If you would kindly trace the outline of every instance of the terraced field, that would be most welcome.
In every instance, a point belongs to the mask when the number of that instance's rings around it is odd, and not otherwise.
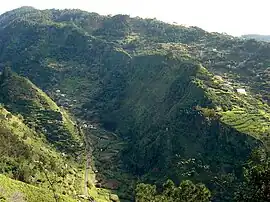
[[[131,176],[129,172],[125,170],[125,166],[121,160],[120,161],[121,154],[126,145],[126,143],[114,133],[107,131],[103,129],[98,128],[94,129],[86,129],[85,131],[86,135],[93,146],[93,151],[92,162],[91,166],[93,171],[94,172],[90,173],[92,179],[94,179],[95,185],[98,187],[107,188],[105,189],[111,190],[111,194],[117,194],[121,199],[121,201],[125,201],[126,198],[129,202],[133,187],[135,186],[135,180],[133,176]]]
[[[263,101],[254,94],[248,90],[246,95],[237,93],[236,90],[242,84],[238,83],[234,83],[230,85],[233,86],[233,90],[221,90],[224,83],[228,82],[225,80],[216,83],[214,87],[208,84],[207,83],[204,87],[206,91],[210,96],[213,100],[214,104],[218,105],[215,107],[221,106],[222,110],[217,110],[217,113],[221,116],[220,120],[226,124],[231,126],[235,128],[239,131],[243,133],[251,135],[258,139],[265,140],[266,137],[269,137],[270,133],[270,108],[268,104],[264,101]]]

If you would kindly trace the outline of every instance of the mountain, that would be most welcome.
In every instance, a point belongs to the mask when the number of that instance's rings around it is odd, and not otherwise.
[[[11,197],[21,197],[21,200],[27,199],[27,201],[55,201],[59,197],[66,201],[76,201],[73,195],[84,195],[84,187],[85,173],[90,172],[89,168],[85,168],[86,157],[83,134],[73,121],[66,111],[60,108],[43,92],[27,79],[17,75],[8,68],[4,68],[0,80],[0,99],[2,103],[0,113],[1,117],[0,121],[1,141],[0,151],[1,155],[1,173],[6,175],[11,178],[34,186],[24,185],[1,175],[1,184],[0,182],[1,193],[0,197],[9,201]],[[107,201],[105,199],[109,193],[104,192],[96,201]],[[96,194],[97,190],[93,189],[91,194]],[[88,199],[86,194],[85,199]],[[36,194],[40,192],[43,194]]]
[[[270,40],[270,35],[265,35],[253,34],[250,34],[246,35],[242,35],[241,37],[245,38],[246,39],[255,39],[261,41],[269,42]]]
[[[30,146],[35,153],[50,159],[50,153],[60,156],[54,163],[73,166],[70,173],[76,180],[62,186],[63,179],[57,185],[60,192],[74,198],[83,192],[78,188],[82,181],[94,185],[88,193],[86,185],[83,191],[98,200],[116,200],[116,193],[122,201],[133,201],[134,190],[137,183],[151,183],[161,187],[169,178],[181,187],[171,189],[179,189],[183,186],[196,187],[186,180],[205,184],[212,192],[212,201],[232,201],[234,193],[243,180],[243,166],[247,161],[253,150],[259,147],[269,149],[270,119],[270,96],[269,92],[270,70],[269,66],[270,50],[269,43],[252,39],[244,39],[216,33],[209,33],[197,27],[189,27],[167,24],[154,19],[132,18],[126,15],[103,16],[78,10],[39,10],[29,7],[22,7],[0,15],[0,68],[2,69],[0,98],[5,116],[10,113],[9,117],[20,121],[21,126],[30,131],[32,139],[38,137],[41,147]],[[141,185],[138,190],[153,191],[153,197],[162,198],[152,186]],[[87,168],[91,167],[93,180],[83,178],[83,165]],[[41,183],[33,182],[13,176],[8,177],[45,188]],[[30,165],[33,154],[22,154],[26,165]],[[5,162],[19,162],[17,167],[23,165],[14,155]],[[39,154],[36,149],[50,147],[47,153]],[[20,139],[15,143],[25,148],[26,142]],[[17,138],[21,136],[19,131],[12,134]],[[98,195],[100,187],[108,190],[101,189],[104,195]],[[54,168],[50,168],[55,175],[59,175]],[[3,125],[11,127],[7,120]]]

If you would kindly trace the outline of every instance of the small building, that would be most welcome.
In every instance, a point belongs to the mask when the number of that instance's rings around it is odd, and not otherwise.
[[[58,88],[58,90],[56,90],[56,93],[60,93],[61,92]]]
[[[245,89],[241,88],[240,88],[236,90],[237,92],[237,93],[245,95],[247,95],[247,93]]]

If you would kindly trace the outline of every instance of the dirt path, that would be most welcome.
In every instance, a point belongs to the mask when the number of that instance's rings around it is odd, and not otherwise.
[[[84,195],[87,196],[88,196],[88,180],[89,180],[88,178],[90,166],[90,160],[91,156],[89,154],[87,150],[86,153],[86,165],[85,170],[84,185]]]
[[[91,146],[93,145],[89,144],[89,141],[87,137],[83,131],[82,130],[80,125],[78,123],[78,130],[81,136],[82,135],[83,135],[85,144],[85,150],[86,158],[85,167],[84,184],[84,195],[87,196],[88,196],[88,188],[89,174],[91,166],[92,148],[91,150]]]

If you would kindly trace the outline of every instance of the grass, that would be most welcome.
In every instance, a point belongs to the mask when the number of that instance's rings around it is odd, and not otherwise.
[[[83,186],[82,182],[84,181],[84,165],[80,170],[79,164],[71,160],[68,160],[61,155],[61,154],[51,147],[49,145],[45,140],[34,135],[35,132],[22,123],[16,116],[12,116],[9,120],[1,120],[2,124],[8,127],[9,130],[14,132],[14,133],[24,144],[31,148],[33,155],[29,158],[22,156],[28,166],[28,170],[35,166],[35,161],[41,161],[38,159],[47,159],[48,163],[56,162],[56,168],[52,168],[48,167],[49,171],[47,174],[49,179],[53,182],[55,189],[59,192],[71,196],[82,194],[83,190]],[[32,175],[34,178],[31,183],[41,188],[50,192],[50,186],[44,174],[45,170],[41,169],[42,170],[35,171]],[[104,202],[109,201],[109,193],[105,190],[92,187],[89,191],[89,195],[95,198],[96,201]],[[1,107],[1,114],[5,115],[9,113],[8,111]],[[42,195],[39,197],[43,197],[46,202],[48,197]],[[24,134],[27,134],[27,139],[23,141]],[[36,200],[32,199],[29,201],[39,201],[38,199]],[[41,183],[37,183],[36,180],[41,181]],[[15,128],[13,123],[17,123]],[[16,190],[17,186],[12,189]],[[0,148],[3,149],[1,145],[0,144]],[[11,187],[14,184],[10,184]],[[47,167],[46,163],[44,166]],[[8,173],[4,173],[8,175]]]
[[[13,180],[3,175],[0,175],[0,201],[17,201],[24,202],[22,201],[37,202],[55,202],[55,199],[53,193],[48,190],[36,187],[19,181]],[[78,200],[76,200],[66,196],[61,195],[57,195],[59,196],[59,201],[66,202],[74,202]]]
[[[49,197],[42,194],[35,194],[36,190],[43,190],[48,193],[52,192],[49,181],[53,182],[53,187],[61,194],[72,196],[83,194],[83,187],[82,182],[84,181],[85,153],[79,144],[83,142],[83,137],[80,137],[71,116],[65,110],[60,108],[43,92],[26,79],[16,76],[11,79],[15,82],[22,82],[21,86],[25,86],[23,90],[16,89],[16,94],[10,95],[14,98],[9,105],[9,109],[17,113],[10,113],[4,106],[0,105],[0,132],[6,131],[12,138],[9,143],[7,139],[3,139],[3,144],[0,144],[0,154],[3,151],[8,153],[0,159],[1,167],[1,172],[17,180],[17,174],[13,172],[14,169],[19,171],[24,178],[25,182],[31,184],[29,189],[24,190],[17,187],[16,181],[6,180],[7,184],[1,183],[5,192],[5,198],[12,197],[10,191],[14,185],[13,190],[18,190],[28,197],[27,201],[51,201],[55,199]],[[93,187],[90,190],[90,196],[95,197],[95,200],[102,202],[109,201],[109,194],[104,190],[98,190]],[[47,134],[56,136],[61,134],[62,132],[65,138],[55,142],[64,144],[70,149],[76,151],[69,154],[69,151],[57,148],[54,143],[47,139]],[[16,106],[17,102],[23,100],[31,100],[36,105]],[[43,131],[51,125],[59,131]],[[62,121],[58,121],[54,117],[55,113],[61,114]],[[9,86],[6,90],[10,94],[13,87]],[[63,197],[63,200],[68,201],[68,197]],[[16,144],[16,150],[12,147]],[[8,83],[13,82],[9,79]],[[27,148],[28,153],[24,152]],[[75,159],[79,157],[80,161]],[[33,187],[33,193],[30,192]],[[36,195],[36,198],[32,198]]]
[[[109,202],[110,200],[110,196],[111,192],[105,189],[97,188],[93,187],[88,189],[88,194],[94,198],[96,198],[94,199],[98,202]]]
[[[264,134],[270,134],[269,113],[267,110],[259,109],[260,110],[255,109],[256,105],[255,107],[254,105],[254,112],[252,112],[246,108],[239,112],[237,107],[236,107],[229,111],[223,112],[220,114],[222,115],[221,120],[225,123],[234,127],[241,132],[259,137]]]
[[[77,132],[73,123],[69,115],[65,111],[60,109],[46,94],[27,79],[19,76],[13,73],[12,75],[4,79],[1,86],[2,90],[0,98],[2,98],[3,102],[8,108],[12,113],[21,114],[24,119],[26,124],[33,129],[38,132],[44,134],[48,141],[53,144],[59,149],[65,152],[74,153],[74,149],[79,150],[79,145],[82,140],[78,136]]]
[[[257,98],[256,95],[249,91],[247,95],[236,94],[235,90],[242,84],[236,83],[232,84],[234,91],[226,91],[222,90],[223,83],[226,83],[226,80],[219,80],[218,82],[214,79],[212,81],[202,80],[201,84],[205,91],[207,95],[213,102],[219,108],[223,108],[223,110],[219,110],[215,111],[220,115],[220,120],[224,123],[236,129],[240,132],[247,134],[259,139],[270,135],[270,107]],[[210,74],[208,75],[213,78],[215,78]],[[203,69],[205,75],[205,70]]]
[[[19,142],[29,148],[33,156],[29,156],[29,157],[21,155],[21,158],[24,158],[24,162],[26,162],[30,167],[32,166],[37,167],[36,162],[38,161],[44,162],[47,169],[49,169],[48,176],[51,180],[56,180],[55,186],[59,192],[64,192],[75,191],[80,194],[82,188],[75,183],[75,179],[82,179],[83,173],[79,171],[77,163],[72,160],[68,160],[58,151],[47,142],[42,135],[37,133],[26,125],[16,116],[13,116],[7,120],[5,119],[1,120],[1,124],[0,126],[8,129],[8,131],[12,131],[13,136],[17,138]],[[32,181],[33,184],[37,184],[37,180],[43,181],[37,185],[48,189],[49,184],[44,175],[45,170],[39,169],[32,174],[34,178]],[[0,114],[5,116],[10,112],[1,107]],[[56,167],[52,167],[46,164],[55,164]],[[75,173],[70,174],[69,172],[75,170]],[[6,149],[12,150],[12,146],[10,149],[6,145]],[[68,164],[68,167],[64,166]],[[8,156],[11,158],[13,156]],[[61,173],[66,173],[64,175]]]

